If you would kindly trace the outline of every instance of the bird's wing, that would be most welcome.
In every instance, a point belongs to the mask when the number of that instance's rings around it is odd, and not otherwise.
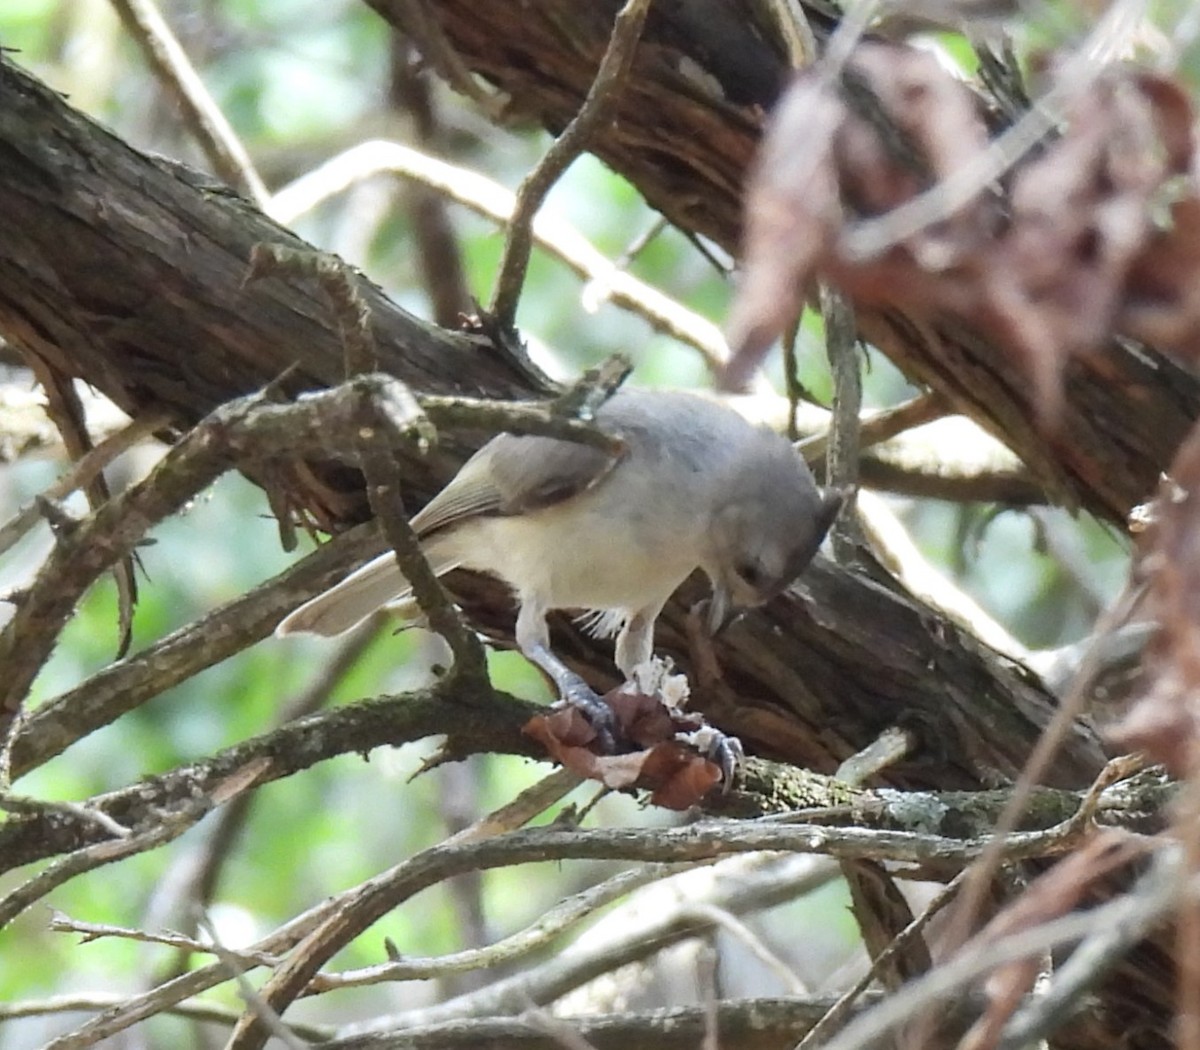
[[[545,437],[503,434],[496,437],[467,462],[451,482],[413,518],[412,524],[419,536],[426,536],[468,518],[486,515],[515,515],[556,504],[594,486],[616,465],[620,457],[592,446]]]

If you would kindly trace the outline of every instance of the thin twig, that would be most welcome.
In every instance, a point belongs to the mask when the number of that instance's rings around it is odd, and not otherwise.
[[[646,868],[675,870],[676,875],[641,889],[607,915],[603,925],[593,928],[592,935],[555,952],[543,962],[498,980],[480,989],[431,1006],[409,1009],[385,1019],[378,1019],[371,1025],[406,1028],[521,1012],[531,1003],[545,1007],[600,977],[652,956],[686,940],[711,933],[714,928],[710,920],[691,913],[695,903],[706,903],[728,914],[741,915],[772,908],[826,886],[837,877],[837,866],[814,857],[748,855],[716,861],[706,860],[690,866],[650,865]]]
[[[602,908],[638,888],[678,873],[680,869],[675,865],[650,864],[635,867],[562,900],[526,928],[487,946],[429,959],[407,958],[360,969],[329,974],[318,973],[305,991],[310,995],[337,988],[369,985],[381,982],[436,978],[443,975],[487,968],[514,961],[551,945],[555,939]]]
[[[150,67],[179,107],[185,124],[217,174],[260,206],[264,206],[270,197],[247,152],[194,68],[176,37],[152,0],[111,0],[127,30],[141,49]]]
[[[450,217],[446,197],[428,187],[416,184],[405,187],[404,200],[417,249],[416,254],[423,284],[430,302],[432,319],[441,327],[456,328],[462,317],[472,312],[473,303],[465,271],[462,248]],[[411,39],[395,33],[391,38],[389,95],[393,105],[410,116],[418,144],[425,149],[444,138],[430,79],[421,68],[419,55]]]
[[[44,1050],[82,1050],[95,1045],[145,1019],[168,1011],[185,1000],[228,981],[228,969],[221,962],[215,962],[171,979],[148,991],[124,998],[74,1030],[48,1043]],[[243,951],[242,956],[248,959],[257,954],[274,955],[282,954],[299,942],[303,936],[325,918],[333,906],[329,901],[322,901]]]
[[[215,787],[211,794],[189,799],[169,813],[159,815],[154,825],[144,830],[84,847],[54,863],[20,886],[0,899],[0,928],[59,886],[80,874],[139,853],[146,852],[173,840],[193,825],[212,808],[229,800],[255,784],[268,764],[268,759],[260,759],[240,770],[236,771]]]
[[[511,829],[522,826],[574,789],[582,781],[579,776],[566,770],[559,770],[523,791],[513,800],[477,821],[438,847],[401,864],[389,872],[348,893],[339,895],[343,905],[308,934],[262,989],[263,1002],[274,1014],[280,1014],[304,988],[320,967],[335,952],[326,950],[327,945],[338,942],[344,944],[378,917],[374,914],[364,926],[356,927],[355,904],[376,899],[371,889],[380,884],[387,885],[389,875],[412,867],[421,857],[446,851],[487,852],[492,843],[510,837]],[[260,1050],[270,1031],[256,1012],[244,1014],[229,1041],[228,1050]],[[461,871],[473,870],[475,866],[467,865]]]
[[[855,1050],[875,1044],[890,1030],[911,1019],[918,1011],[960,990],[998,967],[1083,938],[1100,928],[1121,928],[1134,940],[1140,939],[1177,903],[1179,888],[1178,856],[1168,860],[1161,852],[1155,859],[1156,868],[1161,865],[1168,872],[1150,873],[1141,879],[1135,891],[1089,910],[1077,912],[988,942],[971,946],[949,962],[906,985],[902,996],[891,996],[849,1023],[838,1035],[824,1045],[824,1050]]]
[[[338,897],[340,904],[332,916],[306,937],[264,987],[264,999],[280,1015],[296,999],[328,959],[374,923],[422,889],[462,871],[500,867],[527,860],[590,859],[635,859],[659,862],[691,861],[764,849],[828,855],[844,860],[898,861],[913,864],[953,862],[960,865],[981,854],[991,837],[966,841],[915,832],[865,832],[860,828],[835,828],[754,820],[734,827],[724,822],[708,822],[667,829],[563,829],[552,827],[513,832],[480,841],[441,844],[423,852]],[[1004,854],[1013,860],[1070,850],[1078,841],[1080,828],[1070,819],[1046,831],[1013,834],[1004,841]],[[246,1015],[230,1043],[230,1050],[259,1050],[267,1034],[254,1018]]]
[[[954,409],[939,391],[921,394],[897,406],[864,414],[860,418],[858,426],[860,451],[889,440],[908,430],[916,428],[952,413]],[[827,455],[831,436],[832,424],[829,429],[796,442],[797,449],[810,463]]]
[[[83,943],[112,938],[165,946],[179,949],[190,954],[204,954],[213,952],[212,944],[175,932],[151,933],[145,930],[76,920],[56,912],[46,927],[51,932],[81,935]],[[243,966],[275,966],[280,960],[280,956],[259,951],[226,949],[226,953],[234,955]]]
[[[826,348],[833,378],[833,403],[826,458],[828,484],[845,492],[844,504],[831,532],[833,551],[839,562],[853,562],[862,541],[855,514],[855,497],[857,488],[860,450],[858,432],[862,399],[862,385],[854,313],[848,299],[827,285],[822,285],[820,295],[825,331]]]
[[[476,103],[491,120],[499,120],[505,98],[498,93],[490,93],[482,87],[448,39],[436,18],[429,10],[425,0],[397,0],[394,10],[400,26],[418,43],[423,57],[451,87]]]
[[[98,444],[73,463],[63,475],[40,493],[41,498],[59,503],[74,492],[86,487],[101,471],[122,454],[145,440],[169,421],[165,414],[154,414],[133,421]],[[0,527],[0,554],[7,552],[32,528],[43,518],[37,503],[30,503]]]
[[[352,147],[283,187],[272,199],[266,210],[285,225],[361,180],[387,172],[428,187],[495,223],[507,225],[512,220],[517,200],[511,190],[477,172],[458,167],[401,144],[374,139]],[[728,345],[718,326],[611,262],[581,234],[561,218],[536,213],[531,226],[534,242],[587,283],[580,297],[587,311],[599,305],[597,289],[603,289],[604,299],[643,318],[651,328],[699,351],[709,372],[717,373],[729,357]]]
[[[956,895],[964,880],[965,873],[961,872],[951,880],[913,921],[892,940],[891,944],[872,960],[865,974],[851,987],[844,992],[830,1010],[806,1035],[794,1050],[813,1050],[824,1042],[842,1026],[850,1015],[856,1002],[869,988],[883,970],[913,939],[921,934],[925,927]]]
[[[614,114],[621,87],[631,67],[651,0],[627,0],[616,18],[608,46],[581,108],[534,169],[521,183],[499,266],[494,293],[489,311],[503,328],[512,329],[531,251],[533,218],[552,186],[584,149],[590,136]]]
[[[297,404],[281,405],[254,394],[220,406],[164,455],[149,476],[113,498],[61,536],[0,635],[0,664],[6,671],[0,682],[0,768],[7,768],[12,729],[31,686],[86,589],[104,572],[134,549],[150,527],[179,510],[195,494],[230,469],[272,456],[310,454],[357,433],[359,422],[354,414],[364,390],[373,392],[379,404],[387,405],[398,384],[385,376],[369,376],[347,387],[315,394]]]
[[[966,942],[981,907],[989,885],[1003,857],[1006,841],[1026,808],[1035,785],[1039,783],[1084,707],[1088,694],[1088,687],[1100,662],[1101,648],[1097,643],[1084,659],[1071,687],[1062,698],[1052,718],[1043,731],[1012,789],[1012,794],[996,824],[994,833],[972,869],[946,934],[946,949],[952,953]],[[1095,638],[1106,635],[1129,619],[1139,603],[1143,592],[1138,587],[1128,584],[1096,627]],[[1113,762],[1099,773],[1093,788],[1111,774]]]
[[[1082,996],[1092,989],[1145,935],[1146,929],[1137,912],[1123,920],[1096,924],[1065,961],[1060,963],[1048,989],[1018,1010],[1005,1026],[996,1050],[1015,1050],[1036,1045],[1050,1033],[1064,1017],[1077,1011]],[[1172,881],[1170,873],[1161,865],[1155,864],[1143,878],[1144,882]],[[1154,886],[1139,884],[1129,895],[1134,898],[1145,892],[1150,899],[1157,895]]]
[[[703,921],[715,928],[723,929],[743,944],[746,949],[776,975],[790,995],[806,995],[810,991],[792,967],[773,950],[752,930],[730,912],[713,904],[699,903],[689,903],[681,907],[680,916],[685,919],[690,918]]]
[[[65,816],[85,824],[93,824],[108,836],[119,839],[129,838],[131,830],[103,811],[73,802],[36,799],[0,792],[0,810],[19,815],[36,815],[51,819],[56,815]]]
[[[354,566],[381,552],[383,543],[374,525],[362,525],[328,542],[274,578],[162,638],[132,656],[105,667],[70,690],[44,702],[26,714],[13,740],[11,756],[12,774],[15,780],[55,757],[86,736],[183,681],[269,636],[283,616],[305,599],[337,582]]]
[[[57,996],[51,998],[0,1004],[0,1022],[68,1013],[96,1013],[119,1008],[127,1003],[129,997],[118,993],[94,992]],[[232,1027],[240,1015],[240,1011],[217,1003],[184,1002],[164,1005],[159,1013]],[[316,1043],[328,1041],[334,1037],[334,1028],[327,1026],[297,1022],[288,1024],[292,1032]]]
[[[201,913],[197,920],[198,925],[210,938],[212,951],[217,955],[222,965],[226,967],[236,983],[238,992],[243,1001],[272,1035],[291,1050],[305,1050],[299,1039],[263,999],[257,990],[246,977],[245,968],[235,954],[227,951],[218,939],[216,929],[208,918]]]

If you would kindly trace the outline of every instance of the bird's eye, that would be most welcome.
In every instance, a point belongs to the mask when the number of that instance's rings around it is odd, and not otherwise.
[[[764,575],[760,567],[755,562],[742,562],[735,567],[735,571],[742,581],[753,588],[758,588],[764,581]]]

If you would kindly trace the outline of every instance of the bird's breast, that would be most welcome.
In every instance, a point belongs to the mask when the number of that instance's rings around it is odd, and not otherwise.
[[[662,515],[640,514],[636,509],[616,520],[583,498],[523,515],[474,519],[454,530],[462,566],[499,575],[521,596],[535,596],[545,608],[614,609],[638,610],[665,598],[697,567],[696,542],[687,523],[664,529]]]

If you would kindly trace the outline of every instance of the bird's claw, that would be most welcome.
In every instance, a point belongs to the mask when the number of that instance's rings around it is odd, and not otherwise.
[[[730,790],[739,767],[744,763],[745,753],[739,738],[718,732],[717,737],[713,742],[707,756],[722,769],[722,792],[726,794]]]
[[[745,754],[739,738],[729,735],[709,725],[705,725],[684,735],[684,740],[691,746],[703,754],[706,759],[719,767],[722,773],[722,790],[726,793],[730,789],[738,769],[745,759]]]
[[[615,753],[616,749],[617,728],[614,714],[610,705],[581,679],[563,683],[559,704],[576,708],[587,721],[597,736],[597,743],[601,753],[607,755]]]

